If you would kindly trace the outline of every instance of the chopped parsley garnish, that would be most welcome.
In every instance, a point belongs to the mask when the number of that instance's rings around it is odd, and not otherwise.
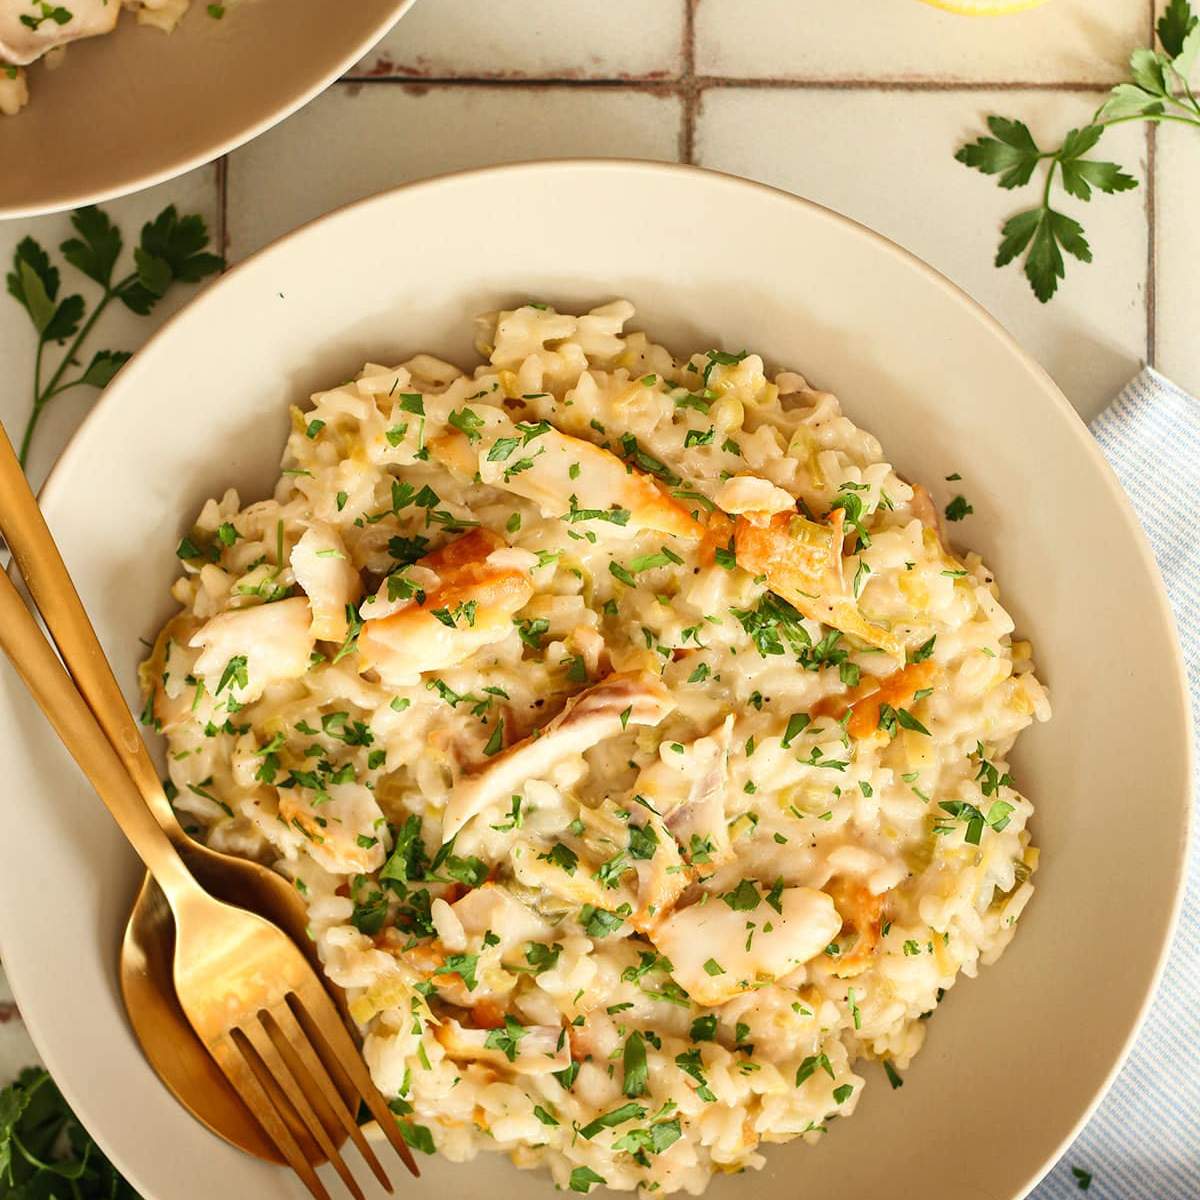
[[[817,1069],[823,1069],[831,1079],[835,1077],[833,1068],[826,1054],[822,1054],[806,1057],[802,1062],[797,1070],[795,1084],[798,1088],[813,1075]]]
[[[388,912],[388,901],[384,891],[372,890],[361,900],[356,898],[350,920],[352,925],[360,932],[369,936],[373,936],[381,931],[386,920]]]
[[[644,1039],[639,1031],[635,1030],[629,1034],[625,1044],[622,1057],[623,1073],[623,1094],[631,1098],[636,1098],[646,1093],[648,1080],[648,1070]]]
[[[923,643],[916,650],[909,652],[908,659],[908,663],[916,663],[924,661],[930,658],[933,653],[936,642],[936,635],[933,635]]]
[[[605,910],[590,904],[584,904],[581,908],[578,920],[590,937],[601,938],[612,934],[622,926],[625,920],[632,912],[632,906],[627,902],[622,904],[614,911]]]
[[[525,953],[525,958],[533,974],[537,975],[553,968],[556,964],[563,948],[559,943],[548,945],[544,943],[533,942],[528,944]]]
[[[634,1102],[629,1102],[596,1118],[579,1129],[580,1137],[590,1140],[603,1130],[608,1128],[612,1128],[631,1120],[639,1120],[646,1116],[648,1110],[643,1106]]]
[[[757,887],[753,881],[748,879],[742,879],[735,889],[722,895],[721,898],[728,907],[735,911],[753,911],[758,905],[761,898]]]
[[[965,801],[955,800],[939,802],[939,807],[953,818],[967,822],[963,840],[970,845],[979,845],[985,825],[1000,833],[1010,822],[1014,806],[1004,801],[996,800],[990,805],[986,814],[977,807]],[[953,827],[940,824],[934,826],[934,833],[948,833]]]
[[[620,851],[604,863],[596,871],[595,878],[604,888],[613,889],[619,886],[621,876],[626,872],[633,869],[627,859],[624,851]]]
[[[629,569],[634,574],[659,567],[673,564],[678,565],[684,560],[664,545],[658,552],[635,557],[631,560]]]
[[[740,623],[744,631],[753,641],[761,656],[782,655],[786,652],[784,642],[797,654],[811,647],[811,640],[801,623],[802,618],[797,610],[786,601],[769,593],[765,593],[752,610],[731,609],[732,614]]]
[[[514,451],[520,447],[522,439],[515,437],[503,437],[498,439],[493,443],[486,456],[486,460],[490,462],[500,462],[507,461]]]
[[[974,512],[973,506],[961,494],[955,496],[945,507],[945,515],[948,520],[958,522]]]
[[[519,1042],[528,1035],[528,1030],[511,1016],[505,1015],[503,1028],[489,1029],[485,1041],[485,1048],[501,1050],[509,1062],[514,1062],[517,1056]]]
[[[897,708],[895,711],[897,722],[901,727],[927,736],[931,736],[929,730],[915,717],[907,710],[903,708]]]
[[[443,975],[456,974],[460,975],[469,991],[473,991],[478,983],[476,974],[479,956],[475,954],[452,954],[447,956],[445,962],[434,970],[433,975]]]
[[[793,740],[810,725],[811,719],[806,713],[796,713],[789,718],[785,733],[781,743],[782,748],[788,748]]]
[[[488,741],[484,748],[484,754],[489,757],[495,755],[502,749],[505,723],[502,717],[496,724]]]
[[[549,852],[538,856],[539,861],[547,861],[557,866],[569,875],[574,875],[578,865],[578,856],[572,849],[561,842],[556,842]]]
[[[631,515],[631,511],[614,504],[607,509],[587,509],[579,507],[577,496],[572,494],[569,499],[569,509],[567,513],[562,515],[561,519],[573,524],[584,521],[599,520],[622,526],[627,525]]]
[[[678,1068],[697,1082],[698,1086],[696,1090],[698,1096],[707,1102],[715,1102],[717,1098],[710,1088],[703,1070],[703,1064],[701,1054],[698,1049],[693,1049],[676,1056],[674,1061]]]
[[[636,587],[636,581],[630,571],[614,560],[609,561],[609,572],[622,583],[631,588]]]
[[[714,559],[716,564],[726,570],[732,571],[736,565],[736,561],[733,538],[732,537],[726,547],[718,547],[714,552]]]
[[[589,1167],[579,1166],[572,1170],[569,1180],[569,1187],[572,1191],[584,1194],[588,1193],[594,1184],[606,1184],[606,1179]]]
[[[463,409],[451,411],[447,419],[449,424],[463,433],[467,438],[469,443],[474,443],[480,439],[479,430],[483,428],[484,422],[471,408],[464,407]]]
[[[708,350],[706,354],[707,362],[702,375],[703,382],[707,387],[714,365],[735,365],[743,361],[748,356],[748,351],[744,350],[736,354],[715,350]]]
[[[550,622],[544,618],[514,620],[521,641],[527,646],[536,651],[540,651],[542,647],[542,637],[550,630]]]
[[[620,445],[624,457],[642,470],[660,479],[669,486],[678,486],[681,482],[681,478],[673,472],[660,460],[652,456],[642,449],[634,435],[627,433],[620,438]]]
[[[223,671],[214,695],[219,695],[224,689],[232,684],[241,689],[248,687],[247,660],[246,655],[236,655],[229,659]]]
[[[645,860],[652,858],[658,847],[659,843],[658,835],[652,825],[648,824],[641,826],[630,826],[629,833],[629,853],[634,859]]]

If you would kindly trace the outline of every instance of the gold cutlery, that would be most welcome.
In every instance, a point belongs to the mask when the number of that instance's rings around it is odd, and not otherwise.
[[[182,1102],[208,1124],[252,1151],[287,1162],[318,1200],[329,1198],[313,1167],[327,1158],[355,1198],[363,1195],[337,1148],[349,1135],[382,1185],[391,1190],[386,1174],[357,1125],[353,1110],[360,1096],[412,1173],[416,1165],[343,1020],[313,965],[289,935],[269,920],[224,901],[239,901],[295,930],[298,909],[286,882],[263,884],[267,869],[207,851],[188,840],[175,819],[144,745],[5,434],[0,426],[0,528],[72,675],[64,668],[7,575],[0,571],[0,645],[153,876],[140,890],[122,950],[122,982],[129,1014],[149,1059]],[[208,894],[187,869],[180,848],[205,879],[216,879],[222,900]],[[193,1048],[202,1044],[207,1054],[192,1057],[175,1042],[182,1018]]]
[[[0,530],[71,675],[136,784],[146,804],[199,883],[216,898],[260,914],[287,931],[320,971],[315,949],[305,931],[307,920],[304,901],[279,874],[259,864],[213,851],[188,837],[178,822],[151,759],[6,434],[0,424]],[[127,1013],[144,1054],[166,1086],[193,1115],[221,1137],[249,1153],[280,1164],[286,1161],[238,1097],[194,1031],[175,997],[171,974],[174,928],[170,907],[151,875],[145,875],[126,926],[119,963],[120,982]],[[293,1134],[309,1157],[319,1161],[321,1152],[298,1119],[290,1123]],[[344,1091],[346,1104],[354,1104],[353,1091]]]

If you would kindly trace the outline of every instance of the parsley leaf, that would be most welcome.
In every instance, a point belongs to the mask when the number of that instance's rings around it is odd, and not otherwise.
[[[73,378],[64,378],[69,370],[82,362],[82,345],[109,304],[117,299],[139,314],[147,314],[174,281],[195,282],[221,268],[224,260],[204,251],[209,239],[203,220],[197,214],[180,218],[172,205],[143,228],[141,241],[134,251],[135,271],[114,282],[112,274],[123,247],[122,235],[103,211],[90,205],[73,212],[71,222],[76,235],[59,245],[65,261],[103,289],[86,322],[84,297],[76,292],[60,297],[60,273],[44,248],[28,236],[17,244],[6,280],[7,291],[26,312],[38,336],[33,373],[33,404],[19,449],[19,461],[25,465],[36,426],[47,403],[56,395],[79,386],[105,387],[130,355],[126,351],[102,350],[95,353],[86,368]],[[45,352],[48,345],[69,342],[57,366],[43,379]],[[58,7],[49,12],[47,19],[56,19],[53,13],[70,13]]]
[[[990,115],[986,123],[993,136],[984,137],[961,147],[955,156],[956,160],[985,174],[1000,176],[998,183],[1000,187],[1007,189],[1023,186],[1030,181],[1040,159],[1041,153],[1028,128],[1023,122]]]
[[[1071,1166],[1071,1173],[1079,1190],[1085,1192],[1090,1189],[1093,1179],[1092,1173],[1082,1168]]]
[[[1171,0],[1157,23],[1157,32],[1164,51],[1174,59],[1182,53],[1187,37],[1200,23],[1200,19],[1192,13],[1188,0]]]
[[[46,1070],[31,1067],[21,1072],[16,1081],[0,1091],[0,1190],[13,1200],[61,1197],[77,1200],[140,1200],[137,1192],[118,1173],[74,1115]]]
[[[1187,80],[1200,54],[1200,24],[1188,0],[1170,0],[1156,25],[1161,51],[1145,47],[1134,50],[1129,61],[1129,79],[1115,86],[1086,125],[1068,131],[1057,149],[1041,149],[1026,125],[1018,120],[995,116],[986,119],[990,134],[960,147],[954,158],[968,167],[996,177],[1000,187],[1009,189],[1028,185],[1041,164],[1046,164],[1040,204],[1006,220],[995,265],[1002,267],[1024,255],[1023,269],[1034,293],[1044,304],[1053,296],[1065,274],[1064,252],[1085,263],[1092,261],[1092,252],[1079,222],[1052,207],[1051,194],[1057,177],[1067,194],[1087,203],[1096,189],[1108,195],[1135,189],[1138,181],[1115,163],[1086,157],[1096,146],[1108,126],[1125,121],[1170,122],[1200,127],[1200,105]]]

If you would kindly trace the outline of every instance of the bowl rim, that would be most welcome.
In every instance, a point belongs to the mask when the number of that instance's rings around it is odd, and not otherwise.
[[[606,159],[567,157],[463,169],[415,180],[333,208],[278,237],[226,271],[161,326],[143,345],[144,349],[167,337],[172,328],[194,308],[220,302],[221,284],[321,225],[375,205],[388,205],[400,193],[452,187],[461,179],[491,178],[501,185],[505,176],[535,172],[575,172],[646,175],[689,174],[701,183],[754,191],[774,201],[802,207],[818,220],[841,226],[916,270],[979,323],[1031,372],[1045,396],[1071,424],[1078,443],[1112,495],[1148,576],[1153,603],[1171,644],[1170,685],[1177,695],[1180,724],[1175,736],[1182,749],[1185,786],[1176,802],[1183,818],[1171,865],[1172,901],[1151,972],[1144,983],[1139,1004],[1096,1092],[1046,1158],[1035,1166],[1011,1200],[1024,1200],[1053,1168],[1101,1104],[1126,1061],[1158,991],[1177,932],[1184,897],[1189,850],[1195,826],[1191,792],[1197,764],[1190,688],[1175,619],[1153,551],[1127,494],[1091,432],[1050,375],[979,301],[913,252],[866,225],[821,204],[778,187],[725,172],[684,163],[627,158]],[[82,448],[83,435],[103,406],[112,407],[111,384],[98,398],[67,442],[39,492],[39,504],[56,501]],[[41,1055],[67,1101],[76,1107],[69,1069],[60,1075],[59,1066],[46,1054]],[[39,1020],[23,1008],[22,1015],[37,1048],[42,1053]],[[118,1156],[112,1161],[132,1182],[138,1174]],[[136,375],[140,353],[119,373]],[[14,996],[21,1007],[20,985],[10,977]]]
[[[256,138],[295,113],[337,81],[346,71],[367,54],[410,9],[417,0],[393,0],[390,12],[379,20],[374,27],[307,87],[255,122],[203,151],[170,159],[155,170],[131,177],[123,175],[108,187],[91,191],[67,192],[31,202],[0,205],[0,221],[44,216],[119,199],[169,181],[216,160]]]

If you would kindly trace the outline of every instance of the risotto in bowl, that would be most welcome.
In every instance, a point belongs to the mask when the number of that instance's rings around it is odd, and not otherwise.
[[[948,544],[927,490],[897,475],[876,438],[844,416],[836,397],[744,350],[706,348],[678,358],[635,326],[633,305],[618,300],[575,316],[536,302],[480,318],[473,370],[422,353],[394,367],[368,363],[353,380],[295,407],[275,495],[243,507],[234,490],[208,502],[176,551],[185,571],[171,591],[183,608],[165,625],[144,668],[145,720],[167,736],[171,794],[186,825],[215,848],[277,865],[303,894],[327,974],[347,991],[374,1077],[414,1145],[460,1161],[500,1150],[521,1167],[546,1167],[560,1188],[702,1192],[712,1174],[762,1166],[768,1143],[823,1136],[830,1118],[853,1113],[872,1058],[898,1083],[946,990],[1001,955],[1033,890],[1032,807],[1008,773],[1007,754],[1021,729],[1050,715],[1045,692],[983,560]]]
[[[1043,373],[965,296],[898,248],[821,208],[748,182],[661,163],[559,162],[508,167],[423,182],[327,216],[221,277],[126,364],[67,450],[40,497],[50,525],[192,835],[275,867],[295,883],[328,976],[346,988],[372,1070],[423,1167],[412,1200],[643,1191],[763,1200],[1021,1200],[1063,1151],[1119,1066],[1154,987],[1177,908],[1191,785],[1187,704],[1168,608],[1136,521],[1084,426]],[[220,1142],[172,1100],[139,1052],[115,986],[115,954],[142,868],[0,663],[0,740],[10,798],[0,848],[0,936],[6,971],[39,1049],[76,1111],[140,1194],[163,1200],[302,1200],[298,1179]]]

